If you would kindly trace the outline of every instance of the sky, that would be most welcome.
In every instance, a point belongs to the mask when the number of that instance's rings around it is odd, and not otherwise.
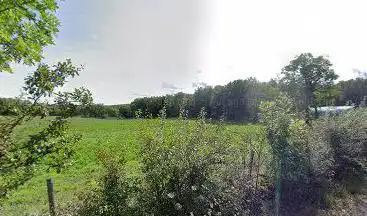
[[[79,77],[69,83],[65,89],[84,86],[90,89],[97,103],[112,104],[128,103],[138,97],[169,94],[181,91],[191,93],[199,84],[222,85],[233,80],[254,77],[262,81],[266,81],[277,76],[292,58],[303,52],[310,52],[316,55],[324,55],[329,57],[337,74],[344,80],[356,77],[355,69],[366,71],[367,67],[366,53],[367,49],[367,12],[367,1],[362,0],[228,0],[74,0],[66,0],[61,3],[58,15],[62,25],[54,44],[44,50],[45,62],[52,64],[70,57],[75,64],[83,64],[85,68]],[[11,97],[19,95],[24,78],[33,68],[14,64],[14,74],[0,73],[0,97]]]

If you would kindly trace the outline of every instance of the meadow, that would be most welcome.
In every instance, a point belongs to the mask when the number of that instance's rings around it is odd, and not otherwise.
[[[133,120],[99,119],[87,118],[73,118],[71,121],[71,128],[72,132],[82,134],[82,139],[77,146],[72,165],[61,173],[51,172],[47,171],[46,167],[42,166],[36,171],[35,176],[18,190],[10,194],[7,199],[2,200],[1,212],[6,215],[42,214],[48,211],[47,200],[47,196],[46,179],[52,177],[54,180],[54,186],[56,193],[56,200],[60,208],[77,199],[79,193],[90,190],[96,187],[99,179],[103,174],[104,170],[101,165],[96,156],[97,152],[102,150],[112,155],[117,158],[124,158],[126,161],[126,171],[128,175],[139,175],[139,153],[140,149],[139,138],[139,131],[143,128],[153,129],[159,124],[159,120],[147,120],[149,121]],[[224,125],[226,132],[231,133],[230,139],[230,143],[238,147],[239,149],[244,147],[244,138],[263,130],[263,126],[255,125],[228,124]],[[13,137],[16,142],[23,142],[27,139],[27,135],[33,133],[46,124],[46,121],[35,119],[19,127],[18,127]],[[178,120],[167,120],[168,126],[167,130],[173,129],[178,124]]]

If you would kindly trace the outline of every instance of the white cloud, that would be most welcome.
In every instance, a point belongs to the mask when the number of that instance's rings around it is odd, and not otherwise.
[[[130,1],[110,0],[106,1],[92,0],[87,4],[83,1],[65,1],[59,14],[62,24],[56,45],[47,49],[45,53],[47,62],[52,63],[70,56],[75,62],[86,66],[80,77],[70,83],[70,87],[83,85],[91,89],[97,101],[109,104],[129,102],[139,95],[162,95],[171,92],[171,88],[162,88],[171,84],[175,87],[179,86],[183,91],[192,92],[194,88],[193,83],[206,83],[210,85],[223,84],[231,80],[254,76],[262,80],[273,78],[294,56],[302,52],[311,52],[316,54],[329,55],[337,73],[344,79],[355,77],[354,69],[367,70],[367,62],[365,58],[367,31],[365,27],[367,2],[363,0],[340,1],[336,0],[208,0],[138,0]],[[25,67],[18,67],[15,76],[0,76],[0,96],[16,96],[24,77],[30,71]]]
[[[204,48],[206,52],[203,56],[202,79],[210,84],[227,82],[234,79],[255,76],[260,79],[267,80],[273,77],[296,55],[302,52],[310,52],[322,55],[329,55],[338,74],[344,79],[353,78],[352,68],[367,68],[367,63],[364,56],[367,46],[365,39],[367,35],[367,30],[364,26],[367,15],[364,10],[367,6],[367,2],[354,0],[350,1],[312,0],[305,1],[283,0],[276,1],[268,0],[253,1],[231,0],[215,0],[207,3],[213,5],[211,13],[212,19],[208,33],[208,40]]]

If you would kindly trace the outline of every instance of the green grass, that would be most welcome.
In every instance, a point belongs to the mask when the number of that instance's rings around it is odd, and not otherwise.
[[[142,127],[142,122],[138,120],[108,120],[75,118],[71,120],[71,130],[82,135],[82,140],[76,148],[76,153],[73,159],[73,165],[60,174],[53,172],[48,172],[42,167],[38,169],[34,177],[28,182],[16,191],[11,193],[7,200],[1,200],[2,204],[0,215],[18,215],[39,214],[46,213],[48,209],[47,204],[47,196],[46,179],[50,177],[54,178],[54,185],[58,205],[62,207],[77,198],[77,194],[82,191],[89,190],[95,187],[99,178],[103,174],[103,170],[96,157],[96,151],[103,150],[110,153],[117,157],[124,156],[127,161],[126,165],[128,174],[133,175],[138,175],[139,171],[139,149],[138,132]],[[227,131],[232,134],[233,143],[237,143],[243,146],[243,138],[244,134],[252,134],[260,131],[263,127],[256,125],[226,125]],[[15,142],[23,142],[27,139],[27,135],[36,132],[46,121],[34,120],[18,128],[14,136]],[[175,127],[177,120],[169,120],[170,127]],[[157,120],[150,120],[149,127],[153,127]]]

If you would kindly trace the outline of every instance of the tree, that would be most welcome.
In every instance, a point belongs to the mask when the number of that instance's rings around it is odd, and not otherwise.
[[[92,105],[89,109],[88,117],[89,115],[89,117],[100,118],[105,118],[106,111],[104,105],[102,104],[96,104]]]
[[[248,105],[249,99],[248,95],[249,91],[249,84],[250,80],[236,80],[229,83],[225,86],[226,103],[225,104],[225,114],[227,119],[231,121],[242,121],[247,120],[248,116]]]
[[[105,113],[106,113],[108,117],[118,118],[119,116],[119,112],[118,107],[111,105],[113,106],[105,106]]]
[[[122,104],[124,105],[120,105],[118,108],[119,118],[132,118],[133,116],[133,114],[131,108],[129,104]]]
[[[40,64],[34,73],[25,78],[25,85],[23,89],[29,103],[19,107],[12,117],[8,117],[0,120],[0,197],[6,196],[9,191],[16,188],[32,177],[34,171],[37,167],[41,163],[59,172],[70,164],[70,160],[74,151],[74,146],[80,139],[80,135],[68,132],[68,119],[74,115],[78,106],[88,105],[92,103],[91,93],[85,88],[76,89],[72,92],[57,92],[69,79],[78,75],[82,68],[73,66],[70,60],[58,63],[52,67],[45,64]],[[12,139],[14,130],[18,126],[38,116],[45,118],[49,113],[51,107],[43,101],[54,99],[54,103],[59,109],[59,114],[56,118],[48,119],[44,119],[49,123],[45,128],[41,128],[39,132],[29,135],[29,139],[23,142],[19,142]]]
[[[56,15],[56,11],[58,8],[58,0],[2,0],[0,3],[0,72],[6,71],[8,72],[12,72],[10,64],[13,63],[22,63],[28,65],[33,65],[36,63],[41,61],[42,57],[43,48],[48,45],[53,44],[53,40],[58,31],[59,21]]]
[[[180,116],[180,111],[184,110],[188,111],[188,115],[191,117],[195,117],[198,115],[195,115],[194,110],[194,99],[193,95],[184,93],[183,92],[179,92],[173,95],[166,95],[167,118],[168,117],[176,118]]]
[[[82,68],[74,66],[70,59],[63,62],[59,62],[53,66],[41,63],[43,48],[48,45],[53,44],[53,40],[58,30],[59,23],[56,13],[59,0],[1,0],[0,5],[0,71],[12,72],[11,63],[19,63],[27,65],[34,65],[39,62],[35,72],[25,78],[25,85],[23,89],[26,100],[19,100],[21,105],[11,110],[13,116],[0,119],[0,198],[7,195],[9,191],[16,188],[32,177],[37,166],[42,162],[50,169],[54,168],[58,172],[70,164],[70,159],[74,152],[73,147],[80,139],[79,135],[68,132],[68,118],[74,116],[78,106],[89,106],[92,102],[91,92],[84,88],[76,89],[72,92],[61,92],[57,91],[70,79],[78,75]],[[45,118],[50,112],[54,112],[57,107],[57,117],[46,120],[49,124],[36,133],[29,135],[29,139],[23,142],[12,140],[14,129],[18,126],[38,116]],[[50,100],[54,100],[53,107],[45,102]]]
[[[27,105],[29,105],[29,101],[18,99],[20,98],[0,98],[0,115],[7,116],[12,115],[16,115],[17,111],[18,110]]]
[[[316,102],[317,106],[332,106],[336,105],[337,102],[336,101],[338,97],[339,97],[341,93],[340,88],[338,85],[333,85],[326,87],[316,90],[315,94],[316,96]]]
[[[358,78],[340,82],[336,85],[340,88],[341,92],[340,96],[336,99],[338,99],[338,104],[341,105],[345,105],[351,103],[356,105],[357,107],[362,102],[364,97],[367,96],[367,78],[358,77]]]
[[[211,107],[211,117],[214,119],[219,119],[223,117],[225,117],[224,114],[224,107],[225,103],[224,98],[225,100],[224,88],[225,90],[224,86],[218,85],[214,87],[213,88],[213,96],[210,107]]]
[[[142,111],[144,116],[150,116],[156,117],[159,115],[159,111],[163,108],[164,104],[165,98],[164,96],[161,96],[157,97],[150,97],[138,98],[134,100],[131,104],[131,109],[133,113],[134,113],[139,110],[141,110]]]
[[[309,107],[313,107],[315,111],[315,115],[317,116],[317,112],[316,91],[323,88],[326,88],[332,85],[334,80],[338,79],[338,76],[331,67],[332,67],[332,64],[326,57],[322,56],[315,57],[310,53],[302,53],[294,59],[286,66],[282,69],[282,74],[281,83],[283,87],[296,102],[297,108],[305,113],[307,122],[310,118],[310,112]]]
[[[213,94],[213,88],[210,86],[204,86],[206,87],[201,87],[195,90],[193,97],[194,99],[194,103],[193,112],[194,116],[198,116],[199,115],[202,108],[204,108],[208,116],[211,116],[211,109],[210,105],[212,100]]]

